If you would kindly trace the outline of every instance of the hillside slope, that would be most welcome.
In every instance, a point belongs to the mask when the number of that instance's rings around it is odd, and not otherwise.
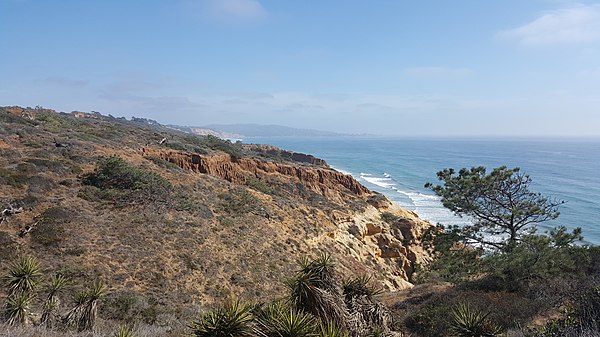
[[[232,144],[213,137],[200,137],[173,130],[142,119],[131,121],[87,113],[57,113],[51,109],[0,108],[0,208],[22,208],[22,212],[6,218],[0,225],[0,268],[4,271],[9,263],[19,256],[34,255],[48,273],[60,272],[71,277],[76,285],[96,279],[103,279],[111,288],[113,304],[125,296],[134,297],[152,312],[150,322],[168,316],[187,317],[225,297],[266,300],[280,297],[285,291],[284,281],[296,268],[296,260],[303,255],[314,256],[322,252],[330,253],[337,262],[343,275],[369,274],[386,289],[392,291],[409,287],[415,264],[426,258],[418,237],[431,225],[361,185],[351,177],[331,169],[320,159],[267,146]],[[90,179],[101,157],[119,156],[126,167],[122,170],[136,170],[149,177],[142,187],[135,185],[128,190],[108,189]],[[146,188],[162,179],[166,181],[161,190]],[[108,307],[103,310],[104,318],[111,318],[116,309]],[[18,236],[27,225],[34,228],[26,234]]]

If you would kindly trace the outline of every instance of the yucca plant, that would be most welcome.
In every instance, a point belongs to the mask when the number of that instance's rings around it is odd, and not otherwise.
[[[497,336],[502,332],[501,328],[496,326],[488,320],[489,312],[487,313],[471,308],[467,303],[461,303],[452,311],[451,331],[454,335],[462,337],[492,337]]]
[[[290,291],[288,299],[288,303],[297,310],[306,312],[311,314],[323,321],[331,321],[342,327],[346,327],[349,315],[343,299],[342,289],[337,282],[335,272],[335,266],[329,254],[321,254],[317,259],[311,260],[304,258],[299,261],[300,269],[292,279],[288,280],[287,285]]]
[[[223,306],[202,315],[196,320],[191,323],[190,327],[193,336],[200,337],[249,337],[264,336],[253,321],[254,317],[252,311],[254,306],[246,303],[242,303],[238,301],[232,301]]]
[[[79,331],[92,330],[95,324],[97,317],[97,311],[98,303],[101,298],[105,296],[108,290],[107,286],[101,281],[94,281],[91,286],[87,289],[86,294],[86,302],[79,321],[78,327]]]
[[[330,254],[326,253],[321,253],[318,258],[311,260],[306,257],[299,259],[298,263],[301,268],[299,273],[313,276],[314,281],[316,286],[322,289],[337,291],[339,287],[336,279],[335,270],[335,264],[332,259]]]
[[[75,305],[68,311],[63,320],[63,323],[67,326],[73,327],[77,326],[81,317],[88,299],[87,291],[81,291],[76,295],[75,300]]]
[[[319,337],[349,337],[348,333],[343,329],[342,329],[337,325],[331,322],[325,322],[327,323],[322,323],[320,324],[320,328]]]
[[[17,262],[11,265],[7,276],[4,277],[5,284],[8,289],[8,295],[11,296],[20,293],[28,293],[32,295],[39,286],[43,278],[39,264],[35,258],[30,256],[21,259]]]
[[[265,335],[269,337],[318,337],[319,325],[317,320],[309,314],[284,305],[283,303],[275,303],[264,306],[257,310],[257,320]]]
[[[35,297],[30,293],[22,292],[20,293],[16,293],[8,297],[3,310],[4,316],[8,325],[25,325],[28,321],[31,303]]]
[[[137,337],[129,327],[125,326],[121,326],[117,332],[112,336],[114,337]]]
[[[102,281],[94,281],[89,288],[79,293],[76,298],[74,307],[69,311],[64,319],[64,323],[69,326],[76,326],[79,331],[93,330],[97,316],[97,309],[99,300],[106,295],[108,288]]]
[[[41,320],[41,324],[51,327],[54,323],[56,315],[56,312],[60,306],[60,296],[65,289],[68,285],[68,279],[62,275],[59,274],[52,278],[47,285],[47,295],[44,301],[43,306],[43,310]]]
[[[371,276],[362,275],[354,278],[345,280],[342,284],[343,293],[347,301],[348,300],[362,296],[364,296],[371,300],[374,298],[372,297],[379,294],[383,291],[381,289],[371,284]]]

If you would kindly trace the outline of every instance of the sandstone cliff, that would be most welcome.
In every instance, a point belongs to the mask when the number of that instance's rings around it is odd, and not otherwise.
[[[326,167],[301,166],[284,163],[270,162],[253,158],[235,158],[223,153],[203,156],[184,152],[145,147],[140,150],[146,156],[154,156],[177,165],[187,171],[206,174],[221,178],[238,185],[245,185],[250,176],[265,181],[281,181],[299,184],[337,203],[346,204],[348,193],[368,202],[361,210],[352,209],[334,210],[328,215],[336,228],[309,242],[317,247],[317,243],[336,242],[335,250],[346,251],[349,256],[378,270],[382,274],[377,278],[390,290],[397,290],[412,286],[410,282],[416,263],[422,263],[428,258],[421,246],[420,237],[430,224],[419,219],[415,213],[403,209],[380,194],[371,192],[352,177]],[[383,211],[398,217],[391,223],[387,223],[380,218]]]

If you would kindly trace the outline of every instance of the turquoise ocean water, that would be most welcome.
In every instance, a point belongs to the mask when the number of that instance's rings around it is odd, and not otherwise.
[[[446,225],[461,224],[467,221],[453,215],[442,206],[438,198],[422,186],[427,182],[437,182],[436,172],[447,167],[458,168],[482,165],[491,168],[505,165],[509,167],[520,167],[522,172],[529,174],[534,179],[530,189],[567,202],[560,207],[561,215],[556,221],[539,226],[542,231],[556,225],[564,225],[570,228],[582,226],[585,242],[600,245],[600,140],[498,140],[412,139],[336,137],[326,138],[283,138],[248,138],[243,142],[272,144],[285,149],[311,154],[326,160],[333,167],[353,176],[370,189],[382,193],[402,206],[416,212],[421,218]]]

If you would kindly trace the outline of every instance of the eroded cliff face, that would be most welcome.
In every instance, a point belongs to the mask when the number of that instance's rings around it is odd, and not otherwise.
[[[201,155],[178,151],[152,148],[141,148],[144,155],[157,157],[172,163],[188,171],[203,173],[218,177],[239,185],[244,185],[250,177],[261,179],[274,176],[300,184],[318,194],[340,201],[347,192],[359,196],[364,196],[371,194],[369,190],[358,182],[352,177],[326,167],[322,167],[295,165],[265,161],[253,158],[234,158],[227,154],[223,153],[208,155]]]
[[[362,270],[367,274],[377,275],[378,281],[387,289],[392,291],[412,287],[411,281],[416,264],[427,261],[429,255],[423,249],[420,241],[424,231],[431,227],[430,223],[419,219],[415,213],[403,209],[382,195],[370,191],[351,176],[343,174],[327,167],[271,162],[253,158],[234,158],[224,153],[201,155],[172,150],[142,147],[143,155],[157,157],[177,165],[185,170],[209,175],[224,179],[234,184],[243,185],[252,177],[267,181],[277,180],[301,185],[344,207],[328,212],[321,212],[317,220],[306,218],[307,222],[316,221],[320,227],[320,234],[306,241],[310,251],[319,251],[325,250],[331,252],[350,271]],[[380,215],[384,212],[392,214],[398,219],[390,223],[383,221]],[[351,199],[362,200],[365,207],[354,209],[350,205]],[[270,198],[263,195],[262,199],[269,203]]]

